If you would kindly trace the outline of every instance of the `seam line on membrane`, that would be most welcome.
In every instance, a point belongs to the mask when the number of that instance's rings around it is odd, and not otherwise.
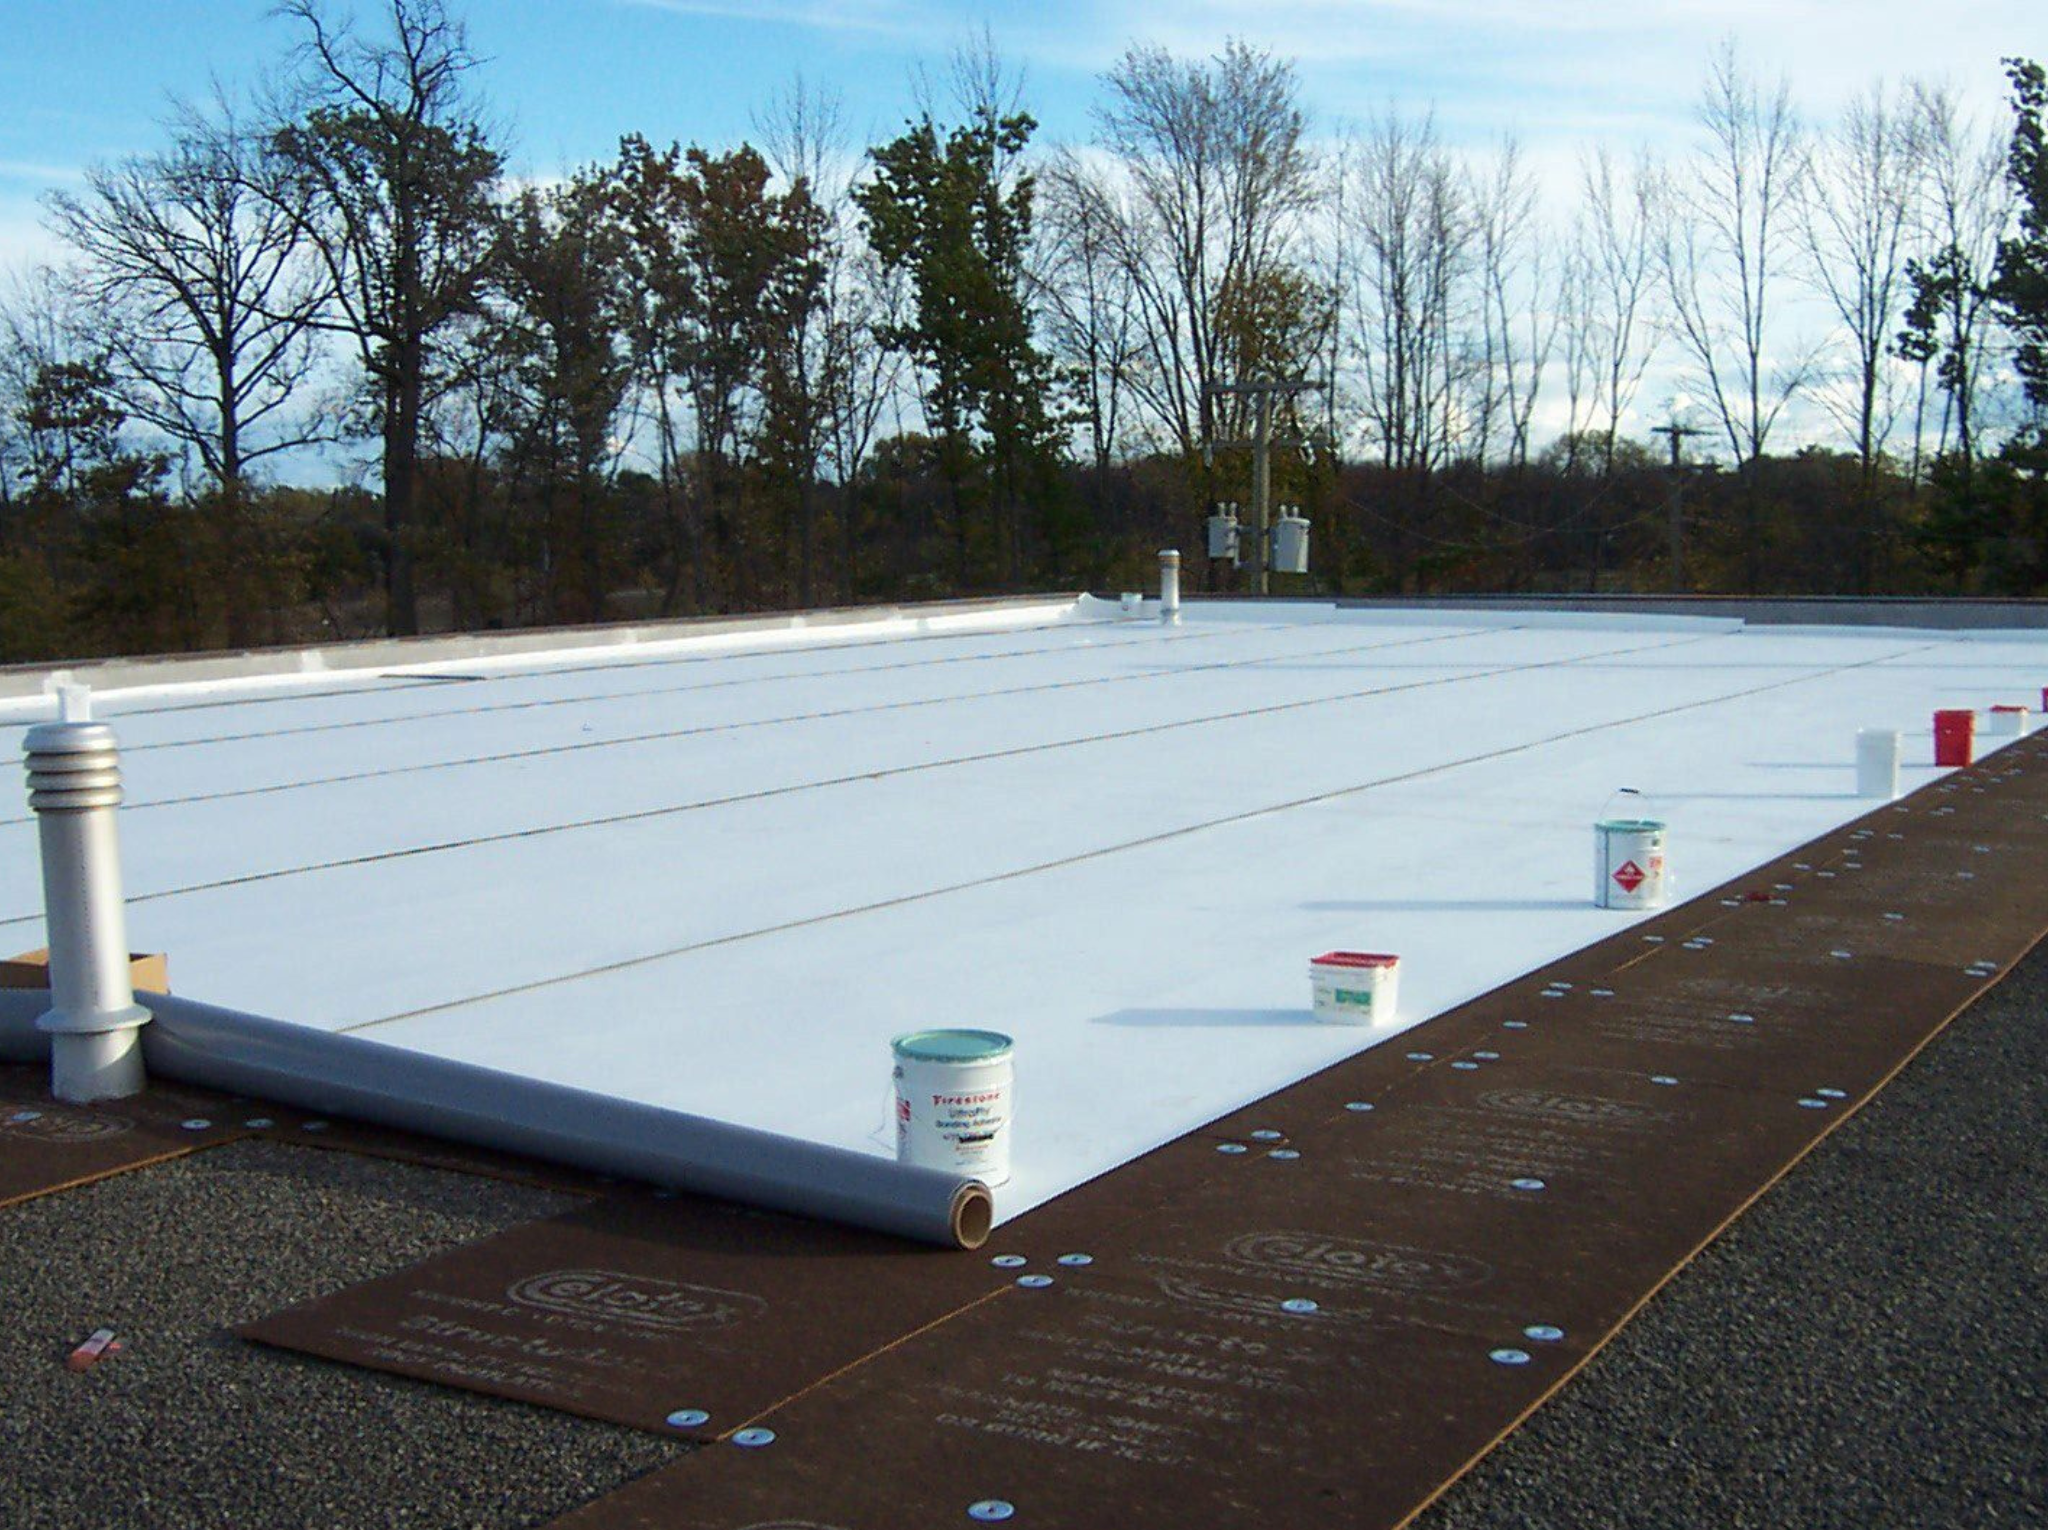
[[[1366,782],[1238,812],[1041,863],[747,931],[742,931],[596,966],[334,1028],[337,1033],[351,1033],[571,983],[768,936],[901,907],[1106,858],[1211,830],[1408,782],[1646,720],[1701,709],[1866,668],[1936,646],[1925,644],[1850,664],[1610,721],[1569,729],[1553,735]]]
[[[920,773],[1048,753],[1333,704],[1560,667],[1717,640],[1725,634],[1710,634],[1521,665],[1513,665],[1391,686],[1381,686],[1090,735],[1029,744],[711,798],[511,830],[254,873],[130,895],[126,902],[134,905],[288,878],[616,825],[752,803],[807,792],[876,782]],[[41,919],[39,913],[0,919],[0,928]]]
[[[1243,669],[1303,659],[1324,658],[1429,644],[1517,629],[1483,628],[1430,636],[1277,655],[1260,659],[1238,659],[1072,680],[1045,682],[908,700],[710,724],[370,770],[357,771],[225,791],[127,802],[123,807],[130,813],[210,802],[234,800],[342,784],[537,759],[810,722],[827,721],[959,703]],[[34,821],[33,816],[0,819],[0,828]],[[436,713],[405,720],[424,721],[457,714]],[[871,669],[845,672],[864,675],[880,671]],[[719,685],[754,683],[733,680]]]

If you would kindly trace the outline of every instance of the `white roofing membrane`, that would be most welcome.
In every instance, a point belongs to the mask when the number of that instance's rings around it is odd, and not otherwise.
[[[951,619],[667,644],[362,676],[210,683],[95,698],[121,739],[129,802],[121,817],[133,947],[168,952],[177,991],[208,1002],[879,1155],[890,1155],[890,1037],[935,1025],[995,1029],[1016,1037],[1015,1179],[996,1196],[1005,1219],[1246,1102],[1399,1032],[1316,1024],[1307,961],[1332,947],[1399,953],[1404,1028],[1631,922],[1592,903],[1592,823],[1617,787],[1638,787],[1668,820],[1679,895],[1701,890],[1869,809],[1853,792],[1856,730],[1902,729],[1907,789],[1932,778],[1931,711],[2038,699],[2048,671],[2041,634],[1754,627],[1718,620],[1343,610],[1319,605],[1194,603],[1176,628],[1084,600]],[[0,821],[0,942],[12,951],[42,942],[35,830],[24,803]],[[0,703],[0,735],[18,752],[22,726],[53,714],[40,700]]]

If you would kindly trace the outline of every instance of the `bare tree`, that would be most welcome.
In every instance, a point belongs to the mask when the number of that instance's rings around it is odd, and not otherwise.
[[[1933,365],[1943,398],[1935,450],[1957,454],[1966,496],[1977,454],[1978,414],[1994,327],[1990,298],[2001,243],[2014,211],[2007,178],[2009,137],[2002,124],[1984,130],[1965,116],[1952,90],[1922,84],[1914,88],[1915,143],[1922,174],[1917,222],[1917,251],[1908,265],[1913,294],[1899,348],[1909,358]],[[1916,454],[1925,419],[1916,410]]]
[[[257,463],[322,438],[324,421],[305,405],[305,384],[318,359],[313,334],[328,293],[298,243],[302,213],[265,142],[244,132],[224,99],[209,118],[187,108],[174,120],[170,150],[88,170],[84,194],[54,193],[48,200],[53,229],[83,257],[77,280],[103,317],[114,385],[129,416],[194,454],[211,482],[229,642],[255,640],[253,576],[266,564],[248,509],[248,478]]]
[[[814,89],[799,76],[755,121],[769,163],[786,194],[803,194],[811,280],[795,289],[767,358],[766,460],[786,479],[785,497],[794,503],[795,531],[784,537],[785,557],[794,545],[796,602],[806,608],[816,603],[819,581],[817,486],[829,473],[835,418],[849,362],[849,331],[843,320],[848,299],[849,243],[852,234],[849,139],[840,98]]]
[[[1550,299],[1545,242],[1537,214],[1537,187],[1521,161],[1519,145],[1511,138],[1502,141],[1488,173],[1472,177],[1468,190],[1481,286],[1478,368],[1474,393],[1474,456],[1483,463],[1499,454],[1514,467],[1527,464],[1530,424],[1557,329],[1558,318]]]
[[[1057,155],[1041,174],[1042,217],[1035,287],[1051,351],[1068,375],[1078,395],[1091,458],[1099,476],[1106,472],[1117,451],[1132,370],[1142,356],[1135,287],[1130,267],[1123,260],[1117,208],[1106,195],[1104,185],[1079,156],[1068,150]]]
[[[1257,363],[1261,337],[1230,321],[1233,302],[1241,314],[1255,310],[1254,297],[1299,281],[1307,266],[1307,223],[1321,189],[1292,66],[1237,40],[1207,64],[1178,60],[1159,48],[1130,49],[1105,77],[1109,100],[1097,113],[1100,141],[1110,158],[1101,207],[1119,214],[1110,222],[1134,297],[1143,361],[1126,370],[1134,396],[1170,441],[1187,453],[1218,431],[1207,386]],[[1226,432],[1242,422],[1220,422]]]
[[[1878,84],[1849,103],[1831,129],[1815,142],[1799,205],[1799,226],[1813,284],[1827,299],[1842,327],[1848,359],[1841,387],[1821,389],[1819,395],[1848,435],[1858,456],[1858,535],[1853,563],[1857,591],[1871,589],[1874,556],[1882,525],[1881,485],[1884,452],[1901,410],[1894,354],[1895,335],[1908,295],[1907,253],[1920,176],[1911,104]]]
[[[862,472],[885,417],[904,387],[905,357],[880,338],[908,321],[908,284],[902,273],[887,270],[863,239],[852,198],[857,164],[840,102],[798,80],[757,123],[771,163],[786,187],[803,180],[822,219],[815,254],[823,275],[791,368],[800,365],[815,402],[815,475],[836,484],[837,595],[842,601],[857,599],[860,588]],[[806,549],[802,559],[808,568],[813,555]]]
[[[353,340],[370,387],[382,442],[387,626],[396,635],[420,630],[413,547],[422,422],[441,336],[448,326],[477,309],[497,237],[495,199],[503,158],[487,137],[466,84],[475,62],[462,25],[440,0],[386,0],[389,37],[371,41],[331,18],[322,0],[286,0],[279,12],[300,24],[300,112],[275,132],[275,147],[294,172],[289,203],[336,296],[330,327]]]
[[[1437,475],[1461,448],[1469,424],[1462,406],[1473,375],[1471,332],[1483,322],[1478,311],[1485,300],[1469,181],[1427,117],[1407,121],[1390,109],[1347,146],[1339,233],[1348,288],[1344,295],[1351,377],[1364,442],[1376,452],[1402,502],[1382,514],[1390,531],[1398,577],[1406,580],[1425,523],[1432,519]]]
[[[1632,407],[1662,334],[1657,298],[1656,228],[1652,208],[1658,172],[1645,155],[1626,168],[1604,146],[1581,162],[1580,203],[1560,284],[1561,323],[1570,406],[1567,439],[1568,466],[1575,462],[1582,431],[1597,438],[1602,475],[1611,475],[1622,421]]]
[[[1423,475],[1441,467],[1457,449],[1465,422],[1456,404],[1469,376],[1468,326],[1476,320],[1475,270],[1478,238],[1467,182],[1429,117],[1410,122],[1389,111],[1348,147],[1341,236],[1349,245],[1347,311],[1365,429],[1387,469]]]
[[[861,587],[860,536],[862,521],[861,484],[884,421],[900,408],[908,382],[905,355],[882,338],[908,324],[912,301],[906,274],[888,268],[864,243],[853,250],[851,261],[834,273],[832,346],[838,359],[829,376],[831,404],[828,450],[832,474],[839,487],[840,585],[847,599],[857,598]]]
[[[1704,396],[1746,479],[1744,543],[1745,585],[1753,593],[1760,585],[1764,552],[1760,458],[1791,400],[1806,386],[1812,364],[1790,342],[1776,316],[1783,281],[1794,255],[1795,201],[1803,169],[1802,133],[1785,81],[1766,92],[1743,70],[1732,43],[1723,46],[1711,66],[1697,111],[1704,136],[1698,150],[1666,179],[1661,255],[1676,337],[1685,355],[1697,395]]]

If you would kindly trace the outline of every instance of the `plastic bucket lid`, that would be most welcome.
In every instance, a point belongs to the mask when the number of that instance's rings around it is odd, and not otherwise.
[[[1660,832],[1667,829],[1666,821],[1650,819],[1610,819],[1598,822],[1595,827],[1600,830],[1630,833]]]
[[[980,1063],[997,1061],[1009,1055],[1013,1045],[1012,1037],[991,1031],[951,1029],[936,1029],[907,1033],[892,1039],[894,1055],[900,1059],[936,1063]]]
[[[1330,966],[1348,968],[1379,968],[1396,966],[1399,960],[1398,956],[1387,954],[1334,951],[1312,958],[1311,965]]]

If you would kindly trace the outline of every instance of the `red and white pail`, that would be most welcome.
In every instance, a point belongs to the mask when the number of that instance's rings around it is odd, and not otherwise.
[[[1310,966],[1313,1006],[1317,1020],[1327,1023],[1354,1025],[1386,1025],[1395,1019],[1398,999],[1399,957],[1390,954],[1332,951],[1312,959]]]
[[[2022,705],[1994,705],[1983,713],[1976,730],[1978,737],[2003,739],[2021,737],[2030,732],[2030,709]]]

